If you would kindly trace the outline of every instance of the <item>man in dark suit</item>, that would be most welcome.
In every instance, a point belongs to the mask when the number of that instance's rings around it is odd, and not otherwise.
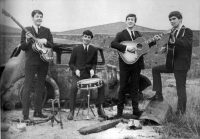
[[[141,112],[138,107],[138,93],[139,89],[140,75],[141,69],[144,69],[144,63],[143,56],[140,57],[137,62],[136,62],[132,64],[126,64],[120,56],[119,57],[120,79],[120,86],[119,97],[118,95],[119,102],[117,106],[117,114],[115,117],[115,118],[119,118],[122,116],[123,112],[124,105],[125,101],[125,95],[127,92],[127,87],[131,88],[130,89],[130,93],[132,101],[133,112],[133,116],[134,115],[138,117],[141,115]],[[127,28],[117,34],[115,38],[111,43],[111,47],[123,53],[126,51],[133,52],[138,48],[132,48],[128,46],[121,44],[120,43],[124,41],[132,41],[141,36],[140,32],[134,30],[134,27],[137,19],[135,14],[130,14],[126,16],[126,22]],[[151,46],[155,45],[155,42],[153,42],[148,45]],[[155,38],[155,40],[157,36],[158,37],[157,35]]]
[[[38,42],[46,47],[52,48],[53,46],[53,38],[51,33],[49,29],[42,26],[41,25],[43,17],[43,13],[39,10],[35,10],[33,11],[32,12],[32,17],[33,25],[30,27],[25,28],[30,32],[27,33],[23,30],[21,34],[21,44],[20,48],[25,51],[26,58],[25,65],[25,78],[23,91],[22,96],[23,115],[24,120],[29,120],[29,114],[30,98],[32,87],[34,82],[34,78],[37,77],[35,89],[36,96],[34,100],[35,100],[34,105],[34,112],[33,116],[36,117],[43,118],[47,118],[47,116],[42,113],[42,97],[45,90],[45,81],[48,70],[48,62],[43,61],[40,57],[40,54],[32,49],[32,46],[34,42],[32,38],[34,35],[38,40]]]
[[[174,56],[172,57],[168,57],[167,55],[167,60],[168,62],[169,58],[173,60],[173,63],[172,68],[168,68],[167,62],[165,65],[161,65],[157,66],[152,69],[153,79],[153,91],[156,91],[156,94],[150,99],[154,100],[163,101],[162,88],[161,77],[160,73],[174,73],[174,74],[176,81],[177,94],[178,96],[177,110],[176,114],[184,114],[186,110],[186,103],[187,99],[186,94],[186,81],[187,73],[190,68],[192,51],[192,42],[193,34],[191,29],[187,28],[183,25],[182,24],[182,14],[178,11],[174,11],[169,14],[169,20],[173,28],[168,42],[168,47],[175,47],[174,52]],[[166,44],[164,48],[163,46],[161,49],[162,52],[166,52]]]
[[[82,79],[93,78],[98,78],[95,74],[97,62],[97,50],[94,46],[90,45],[90,43],[93,37],[93,33],[89,30],[85,30],[87,31],[84,31],[82,36],[83,44],[80,45],[74,48],[71,55],[69,63],[70,68],[72,71],[72,83],[71,94],[70,109],[70,113],[68,116],[68,120],[73,120],[75,106],[76,104],[76,97],[78,89],[77,88],[77,82]],[[98,96],[96,105],[97,109],[97,114],[98,112],[99,117],[106,118],[107,118],[102,108],[102,104],[104,101],[104,91],[105,89],[103,84],[103,87],[98,88]]]

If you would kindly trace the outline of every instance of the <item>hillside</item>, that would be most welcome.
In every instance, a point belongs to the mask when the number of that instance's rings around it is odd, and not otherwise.
[[[21,33],[21,29],[17,29],[19,28],[12,27],[5,25],[0,24],[0,34],[20,34]]]
[[[99,34],[114,35],[121,30],[124,30],[122,29],[126,28],[126,24],[123,22],[115,22],[117,23],[112,23],[100,25],[89,27],[78,29],[72,30],[56,33],[58,35],[75,35],[82,34],[83,31],[88,29],[90,30],[95,34]],[[160,30],[151,29],[149,28],[136,25],[136,30],[138,30],[142,32],[157,32]]]

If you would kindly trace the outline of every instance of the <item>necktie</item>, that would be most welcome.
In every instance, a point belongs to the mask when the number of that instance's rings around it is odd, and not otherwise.
[[[84,52],[87,53],[87,46],[84,47]]]
[[[174,36],[176,39],[177,37],[178,33],[177,35],[178,31],[178,30],[176,30]]]
[[[131,36],[134,41],[135,36],[134,38],[134,36],[133,31],[131,31]]]

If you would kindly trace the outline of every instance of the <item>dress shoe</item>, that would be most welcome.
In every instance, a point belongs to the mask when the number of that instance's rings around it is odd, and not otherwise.
[[[33,122],[34,120],[29,118],[25,118],[20,122],[29,124]]]
[[[34,112],[33,117],[42,118],[48,118],[48,116],[43,114],[42,112]]]
[[[97,111],[99,117],[106,119],[109,117],[107,116],[102,108],[98,108]]]
[[[99,105],[97,108],[97,112],[99,117],[106,119],[109,117],[105,114],[105,113],[102,107],[102,105]]]
[[[164,100],[162,94],[155,94],[153,97],[149,98],[148,99],[148,100],[155,101],[163,101]]]
[[[22,122],[27,123],[31,122],[32,121],[34,120],[32,118],[31,120],[28,116],[24,116]]]
[[[144,111],[141,111],[138,109],[134,110],[133,111],[133,117],[134,115],[137,120],[141,115],[143,112]]]
[[[67,118],[69,120],[73,120],[74,114],[74,112],[71,112],[71,110]]]

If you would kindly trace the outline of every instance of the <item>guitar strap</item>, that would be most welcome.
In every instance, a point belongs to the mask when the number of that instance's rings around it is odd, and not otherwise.
[[[183,27],[184,31],[183,29],[182,37],[184,37],[186,27]]]

